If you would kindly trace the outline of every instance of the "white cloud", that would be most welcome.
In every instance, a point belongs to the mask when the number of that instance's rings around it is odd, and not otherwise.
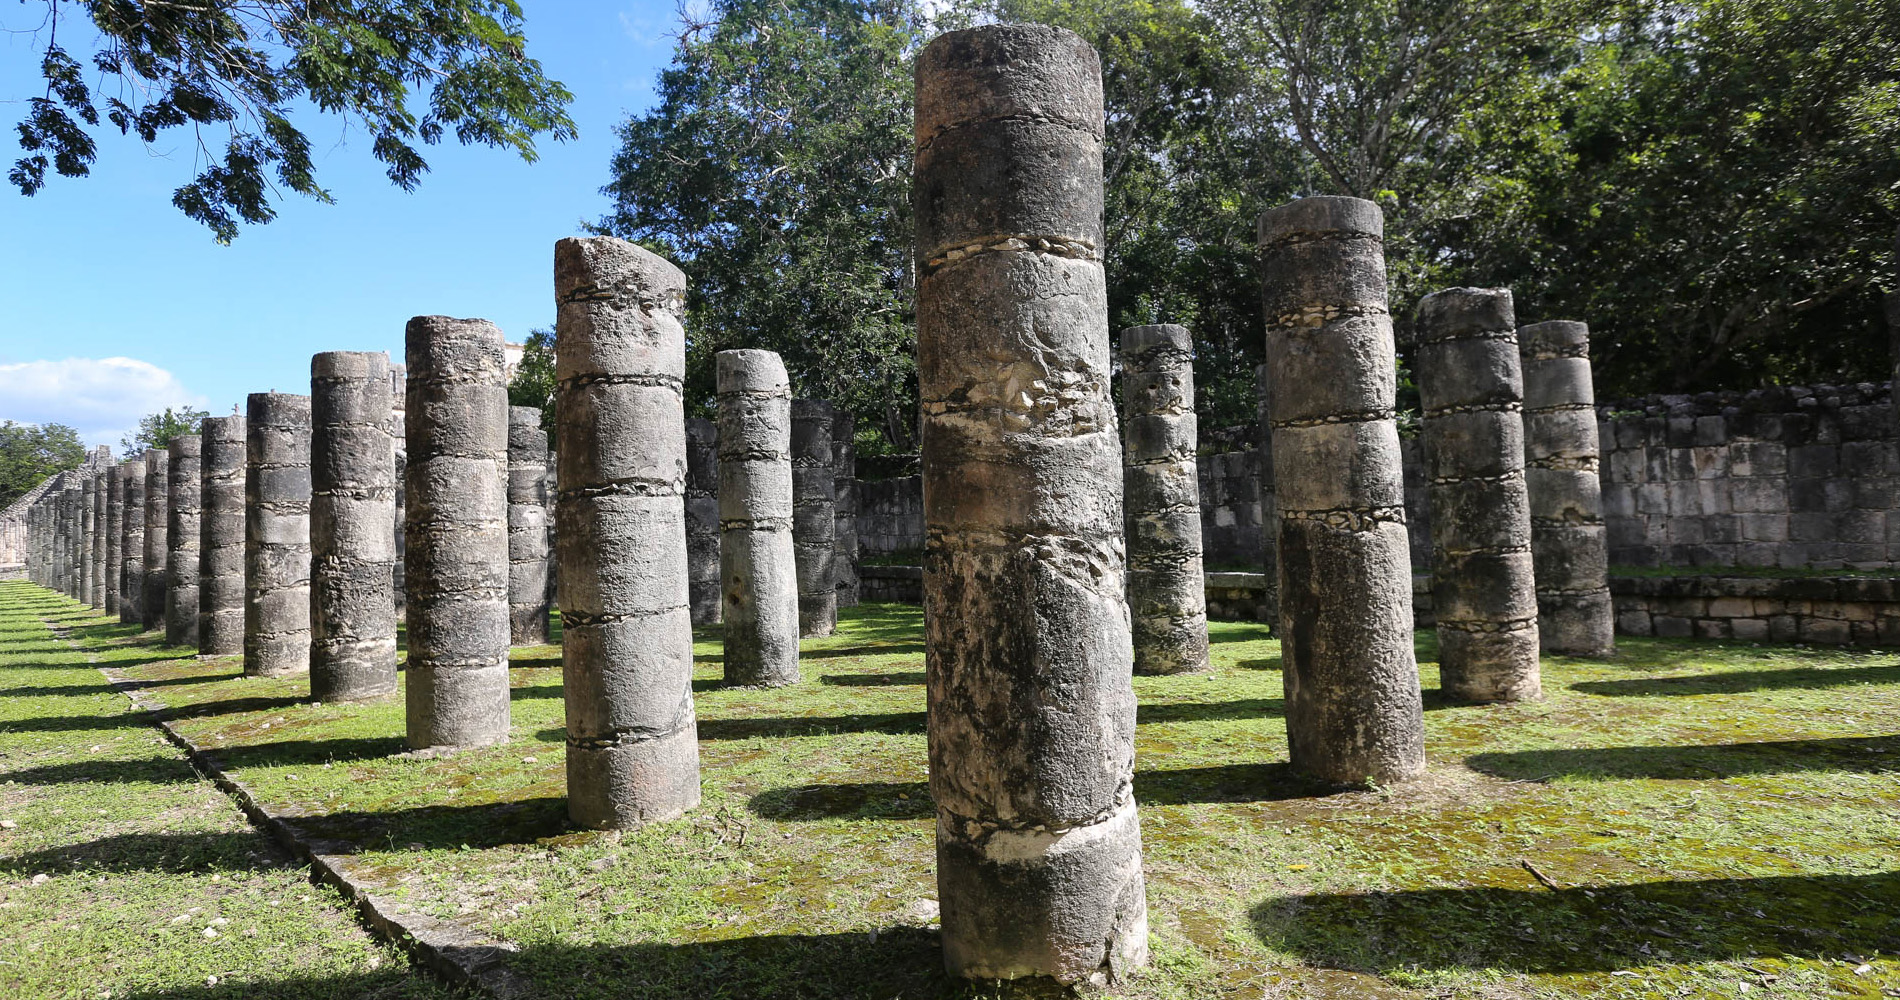
[[[117,453],[121,437],[135,428],[142,416],[171,407],[189,406],[205,408],[205,398],[189,391],[171,372],[146,362],[122,356],[101,359],[79,358],[0,364],[0,418],[30,424],[61,423],[74,427],[89,446],[109,443]]]

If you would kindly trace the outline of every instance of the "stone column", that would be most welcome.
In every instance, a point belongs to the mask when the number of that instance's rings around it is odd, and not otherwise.
[[[314,354],[311,364],[310,567],[310,686],[313,699],[324,702],[358,701],[392,695],[398,686],[394,581],[395,453],[390,434],[389,362],[386,353],[337,351]]]
[[[165,628],[167,645],[198,647],[199,577],[199,556],[201,525],[201,466],[202,438],[198,435],[180,435],[168,443],[168,511]]]
[[[391,364],[390,369],[391,397],[391,413],[389,432],[394,450],[394,469],[393,586],[393,601],[398,622],[405,620],[405,557],[406,489],[405,485],[407,457],[406,430],[406,380],[407,370],[405,365]]]
[[[110,615],[118,615],[120,604],[120,583],[123,570],[123,531],[125,504],[125,471],[122,463],[115,463],[103,471],[107,481],[107,512],[103,539],[106,552],[106,560],[103,574],[106,587],[104,610]]]
[[[165,449],[153,448],[145,453],[145,482],[144,589],[141,605],[141,619],[145,630],[164,628],[167,604],[169,543],[169,456]]]
[[[199,560],[199,654],[216,657],[244,652],[246,572],[246,418],[238,415],[204,418],[201,422],[201,499]]]
[[[839,408],[835,413],[832,435],[835,522],[833,567],[838,607],[854,607],[860,603],[860,582],[856,565],[860,554],[857,533],[858,490],[855,475],[855,417],[850,413]]]
[[[106,602],[106,569],[107,555],[106,534],[108,519],[109,466],[101,465],[93,470],[89,478],[91,524],[87,533],[89,553],[88,578],[88,603],[95,608],[104,610]]]
[[[1209,659],[1197,462],[1197,423],[1194,407],[1193,344],[1186,328],[1170,324],[1128,328],[1121,333],[1125,514],[1128,577],[1127,594],[1131,619],[1135,673],[1172,674],[1209,669]]]
[[[836,587],[833,569],[835,516],[831,438],[834,410],[829,404],[816,400],[795,399],[792,403],[791,453],[793,497],[793,538],[798,589],[800,637],[824,637],[834,632],[836,620]]]
[[[1311,197],[1270,210],[1259,219],[1275,493],[1282,656],[1290,756],[1294,769],[1323,780],[1343,783],[1399,781],[1417,775],[1424,767],[1421,694],[1414,653],[1410,552],[1404,517],[1402,468],[1395,416],[1395,347],[1386,297],[1381,211],[1371,202],[1346,197]]]
[[[81,564],[79,559],[81,528],[79,472],[75,471],[66,478],[61,488],[61,552],[60,591],[76,601],[81,593]]]
[[[244,671],[246,675],[268,676],[308,671],[310,660],[310,604],[311,404],[309,396],[255,392],[247,397],[245,514],[245,600]]]
[[[1607,582],[1607,547],[1599,474],[1600,454],[1587,324],[1570,321],[1553,321],[1523,326],[1517,330],[1524,383],[1524,452],[1531,524],[1531,543],[1542,649],[1549,653],[1603,657],[1614,649],[1614,614]]]
[[[722,594],[724,679],[733,686],[785,686],[799,681],[797,574],[792,535],[791,401],[788,375],[777,353],[760,350],[728,350],[716,354],[719,477],[720,571]]]
[[[508,607],[507,456],[508,421],[503,337],[500,329],[485,320],[426,316],[411,318],[406,329],[407,378],[406,555],[408,646],[406,693],[407,738],[410,747],[477,746],[504,742],[509,738],[510,714]]]
[[[1255,367],[1258,447],[1258,496],[1262,541],[1261,556],[1264,588],[1261,599],[1261,620],[1272,627],[1275,635],[1279,635],[1280,625],[1278,531],[1279,520],[1275,485],[1269,398],[1269,367],[1263,364]]]
[[[1421,402],[1432,541],[1434,614],[1439,642],[1441,690],[1452,701],[1515,701],[1540,698],[1536,593],[1532,568],[1530,511],[1524,472],[1523,386],[1512,298],[1508,289],[1455,288],[1428,295],[1418,305],[1415,363]]]
[[[576,823],[591,828],[628,828],[681,815],[700,801],[697,734],[691,679],[693,661],[684,496],[687,459],[682,384],[685,371],[684,276],[675,266],[634,244],[608,237],[559,240],[555,248],[557,420],[560,456],[558,502],[569,814]]]
[[[82,468],[78,484],[77,505],[75,519],[77,524],[75,552],[77,560],[75,574],[76,584],[74,598],[81,604],[89,603],[91,587],[93,582],[92,555],[94,547],[94,532],[98,529],[92,500],[94,476]]]
[[[720,532],[717,482],[718,470],[716,424],[704,418],[688,418],[685,426],[687,453],[685,507],[690,605],[693,625],[711,624],[720,622]]]
[[[940,35],[917,56],[915,177],[918,361],[922,420],[930,790],[937,809],[937,868],[945,960],[951,974],[974,978],[1048,977],[1067,984],[1103,983],[1148,960],[1139,822],[1132,786],[1135,704],[1125,587],[1121,448],[1110,383],[1112,350],[1103,267],[1102,94],[1098,55],[1075,34],[1042,25],[995,25]]]
[[[542,645],[548,643],[550,634],[548,590],[549,559],[546,487],[548,440],[540,425],[543,412],[537,407],[509,407],[508,450],[508,499],[510,636],[512,645]]]
[[[142,624],[144,618],[146,493],[145,486],[145,462],[143,456],[129,458],[122,462],[124,505],[121,548],[122,554],[119,613],[121,624]]]

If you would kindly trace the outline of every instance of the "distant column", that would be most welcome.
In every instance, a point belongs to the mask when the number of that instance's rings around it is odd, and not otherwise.
[[[1258,447],[1258,494],[1262,540],[1263,590],[1261,600],[1261,620],[1272,627],[1277,635],[1280,629],[1278,530],[1279,521],[1275,483],[1269,398],[1269,367],[1263,363],[1255,368]]]
[[[78,485],[76,521],[78,525],[76,550],[77,556],[75,599],[83,604],[89,603],[93,579],[92,557],[95,546],[95,535],[97,523],[93,502],[95,476],[83,468]]]
[[[104,573],[106,590],[104,610],[110,615],[118,615],[120,604],[120,589],[123,570],[123,531],[125,503],[125,471],[122,463],[114,463],[103,471],[107,484],[107,512],[104,535],[106,558]]]
[[[838,607],[854,607],[860,603],[860,580],[857,567],[860,551],[857,532],[858,494],[855,459],[855,417],[849,412],[839,408],[835,414],[832,434],[835,522],[833,563]]]
[[[569,815],[578,824],[594,828],[628,828],[681,815],[700,801],[698,744],[691,675],[693,662],[684,501],[686,450],[682,381],[685,373],[684,276],[675,266],[636,245],[609,237],[559,240],[555,250],[557,413],[560,457],[558,504]]]
[[[784,686],[799,680],[797,577],[792,532],[791,399],[788,375],[778,354],[761,350],[718,351],[715,359],[718,424],[720,552],[725,683],[735,686]]]
[[[818,400],[793,399],[792,407],[792,431],[791,448],[793,499],[793,540],[798,581],[800,637],[823,637],[833,633],[836,621],[836,588],[833,570],[835,516],[831,437],[834,411],[830,405]]]
[[[1455,288],[1427,295],[1418,305],[1415,363],[1421,403],[1431,517],[1433,592],[1442,692],[1452,700],[1484,702],[1529,700],[1540,696],[1536,594],[1532,568],[1530,510],[1524,472],[1523,386],[1512,298],[1508,289]]]
[[[122,555],[119,611],[121,624],[142,624],[145,583],[145,526],[146,520],[145,461],[142,455],[122,461],[124,505],[121,547]]]
[[[106,602],[106,570],[107,554],[106,533],[108,522],[109,467],[101,465],[95,468],[89,476],[91,523],[87,532],[89,556],[88,571],[88,602],[92,607],[104,610]]]
[[[1282,656],[1290,756],[1294,769],[1323,780],[1345,783],[1398,781],[1417,775],[1424,767],[1421,694],[1414,652],[1409,543],[1404,518],[1402,469],[1395,415],[1395,345],[1386,302],[1382,212],[1371,202],[1345,197],[1307,197],[1268,211],[1259,219],[1278,544]]]
[[[246,584],[245,503],[246,479],[246,418],[236,415],[205,418],[201,421],[201,496],[199,564],[199,654],[220,657],[244,652],[245,597]]]
[[[1172,674],[1209,669],[1209,659],[1197,462],[1197,423],[1194,408],[1193,344],[1187,329],[1180,325],[1168,324],[1128,328],[1121,333],[1127,593],[1132,629],[1135,673]]]
[[[475,746],[506,742],[510,724],[507,503],[506,499],[508,423],[505,365],[502,331],[485,320],[424,316],[411,319],[406,328],[407,377],[406,560],[408,647],[406,693],[407,737],[410,747]]]
[[[79,557],[81,533],[80,474],[76,469],[63,483],[61,489],[61,592],[70,598],[77,600],[81,593],[81,562]]]
[[[200,595],[199,570],[202,438],[198,435],[179,435],[168,444],[168,512],[165,628],[167,645],[198,647],[198,619]]]
[[[406,380],[407,370],[405,365],[391,364],[390,369],[391,395],[391,413],[389,432],[394,450],[394,467],[393,588],[393,599],[398,622],[405,620],[406,595],[405,568],[406,476],[407,454],[406,431]]]
[[[697,625],[718,623],[720,619],[720,533],[717,486],[718,469],[716,424],[704,418],[689,418],[686,422],[687,461],[685,502],[690,603],[693,623]]]
[[[142,625],[147,630],[164,628],[167,604],[169,544],[169,454],[162,448],[151,448],[145,454],[145,483],[144,590],[141,606]]]
[[[324,702],[358,701],[392,695],[397,687],[397,631],[394,590],[395,449],[389,434],[391,417],[388,356],[382,352],[337,351],[314,354],[311,364],[310,639],[309,669],[312,698]]]
[[[549,453],[547,434],[541,427],[542,409],[510,406],[509,411],[508,454],[508,507],[510,636],[512,645],[542,645],[549,642],[550,626],[547,576],[550,572],[548,518],[546,499],[547,458]]]
[[[918,369],[927,542],[924,567],[930,791],[937,810],[937,870],[945,961],[952,974],[974,978],[1049,977],[1065,983],[1106,983],[1148,960],[1139,818],[1132,790],[1135,710],[1124,562],[1121,446],[1111,385],[1112,349],[1103,265],[1102,94],[1098,55],[1081,39],[1062,29],[1019,23],[939,35],[916,56],[915,167]]]
[[[251,393],[247,399],[244,673],[248,675],[269,676],[308,671],[310,660],[310,602],[311,404],[309,396],[274,393]]]
[[[1570,321],[1553,321],[1522,326],[1518,331],[1524,383],[1524,450],[1531,522],[1531,542],[1539,618],[1539,638],[1546,653],[1604,657],[1614,650],[1614,614],[1607,582],[1607,545],[1599,477],[1600,453],[1587,324]]]

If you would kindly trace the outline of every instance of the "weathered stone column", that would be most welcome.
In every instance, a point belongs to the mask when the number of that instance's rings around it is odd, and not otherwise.
[[[855,460],[855,417],[850,413],[839,408],[835,413],[832,434],[835,524],[833,550],[833,569],[837,598],[837,607],[853,607],[860,603],[860,581],[856,565],[860,555],[856,520],[858,501]]]
[[[829,404],[817,400],[793,399],[791,450],[793,498],[793,538],[798,588],[800,637],[824,637],[834,632],[836,620],[836,587],[833,567],[835,520],[831,438],[834,410]]]
[[[80,557],[82,536],[80,470],[75,470],[62,485],[61,496],[62,543],[61,562],[61,592],[76,601],[82,595],[82,563]]]
[[[199,654],[217,656],[240,654],[244,649],[246,574],[246,418],[234,415],[223,417],[205,417],[201,422],[201,499],[199,561]]]
[[[502,331],[486,320],[424,316],[411,319],[406,328],[407,379],[406,558],[408,645],[406,692],[407,739],[410,747],[477,746],[507,741],[510,723],[508,604],[507,458],[508,418]]]
[[[1194,407],[1193,344],[1185,327],[1169,324],[1128,328],[1121,333],[1125,514],[1128,577],[1127,594],[1131,619],[1135,672],[1146,674],[1173,674],[1209,669],[1209,659],[1197,462],[1197,423]]]
[[[1268,365],[1256,366],[1256,402],[1258,445],[1258,498],[1262,531],[1262,545],[1261,554],[1264,588],[1261,599],[1262,620],[1273,628],[1275,635],[1279,634],[1280,626],[1278,531],[1279,520],[1275,487],[1270,410],[1270,379]]]
[[[509,407],[508,450],[508,509],[510,636],[512,645],[541,645],[549,642],[550,626],[547,576],[550,572],[548,518],[546,499],[548,440],[540,425],[542,412],[538,407]]]
[[[1292,765],[1308,775],[1336,783],[1393,782],[1417,775],[1424,766],[1421,694],[1414,653],[1410,555],[1404,518],[1402,469],[1395,415],[1395,345],[1386,300],[1381,211],[1372,202],[1342,197],[1309,197],[1269,210],[1259,219],[1279,563],[1278,578],[1287,728]]]
[[[1065,983],[1103,983],[1148,960],[1139,822],[1132,786],[1135,704],[1125,587],[1121,448],[1110,384],[1112,350],[1103,267],[1102,96],[1098,56],[1079,36],[1043,25],[996,25],[941,35],[920,52],[916,66],[917,319],[926,545],[924,572],[930,790],[936,804],[938,880],[945,962],[952,974],[975,978],[1049,977]]]
[[[310,640],[309,667],[312,698],[324,702],[358,701],[392,695],[398,686],[394,581],[395,453],[390,434],[389,362],[385,352],[335,352],[316,353],[311,361]]]
[[[797,571],[792,536],[791,399],[788,375],[778,354],[761,350],[719,351],[715,358],[718,425],[720,552],[725,683],[736,686],[785,686],[799,680]]]
[[[107,511],[103,541],[106,552],[104,575],[106,589],[104,610],[110,615],[119,613],[121,576],[123,571],[123,530],[125,503],[125,471],[122,463],[114,463],[103,471],[107,484]]]
[[[253,393],[247,397],[245,515],[245,602],[244,671],[246,675],[267,676],[308,671],[310,659],[310,606],[311,402],[309,396],[274,393]]]
[[[406,477],[407,454],[406,431],[406,365],[392,364],[390,368],[391,398],[391,415],[389,431],[394,450],[394,468],[393,599],[397,621],[405,621],[406,593],[405,571]]]
[[[200,522],[201,510],[201,464],[202,440],[199,435],[179,435],[168,443],[168,511],[165,628],[167,645],[196,647],[198,643]]]
[[[1608,656],[1614,649],[1614,614],[1607,582],[1607,544],[1599,476],[1600,453],[1587,325],[1581,322],[1553,321],[1523,326],[1517,330],[1524,383],[1524,457],[1531,523],[1531,546],[1542,649],[1549,653],[1590,656]]]
[[[1530,510],[1524,471],[1523,387],[1512,297],[1507,289],[1454,288],[1426,296],[1418,306],[1415,363],[1421,403],[1431,517],[1434,615],[1438,631],[1441,690],[1452,700],[1484,702],[1525,700],[1540,697],[1536,595],[1532,569]]]
[[[145,462],[142,456],[127,458],[120,465],[123,478],[124,509],[122,517],[122,554],[119,613],[121,624],[142,624],[145,583],[145,527],[146,519]]]
[[[164,628],[167,606],[169,543],[169,455],[163,448],[151,448],[145,454],[145,480],[144,591],[141,603],[141,619],[145,630]]]
[[[686,450],[682,381],[685,373],[684,276],[675,266],[634,244],[608,237],[559,240],[554,251],[557,324],[555,401],[560,455],[558,503],[569,814],[576,823],[593,828],[626,828],[679,816],[700,801],[696,718],[691,684],[692,652],[684,502]]]
[[[712,624],[720,621],[720,531],[717,483],[718,471],[716,424],[704,418],[688,418],[685,427],[687,452],[685,506],[690,607],[693,625]]]
[[[108,521],[109,466],[102,465],[93,469],[89,477],[90,524],[87,531],[88,553],[88,603],[95,608],[104,610],[106,601],[106,583],[105,574],[107,558],[106,532]]]

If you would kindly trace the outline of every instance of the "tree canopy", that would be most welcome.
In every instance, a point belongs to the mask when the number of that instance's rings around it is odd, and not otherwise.
[[[5,507],[27,493],[48,477],[80,466],[86,458],[86,450],[77,432],[71,427],[61,424],[32,425],[0,420],[0,507]]]
[[[229,243],[242,223],[261,224],[274,218],[275,187],[328,203],[332,196],[318,184],[308,142],[292,108],[304,104],[362,130],[392,183],[413,191],[429,167],[419,148],[452,134],[459,142],[511,149],[533,161],[536,137],[573,138],[575,126],[564,110],[572,95],[526,55],[521,10],[516,0],[405,0],[401,2],[263,0],[172,3],[155,0],[21,0],[45,13],[34,34],[46,91],[26,99],[26,114],[16,127],[22,154],[8,178],[25,196],[37,193],[54,175],[85,178],[99,151],[94,133],[108,125],[149,145],[175,129],[191,147],[198,174],[173,192],[173,205]],[[97,91],[86,81],[104,78]]]
[[[147,449],[164,448],[175,438],[200,433],[203,419],[209,416],[209,412],[188,407],[167,407],[163,412],[145,415],[141,420],[137,429],[121,439],[122,453],[129,456],[141,454]]]

